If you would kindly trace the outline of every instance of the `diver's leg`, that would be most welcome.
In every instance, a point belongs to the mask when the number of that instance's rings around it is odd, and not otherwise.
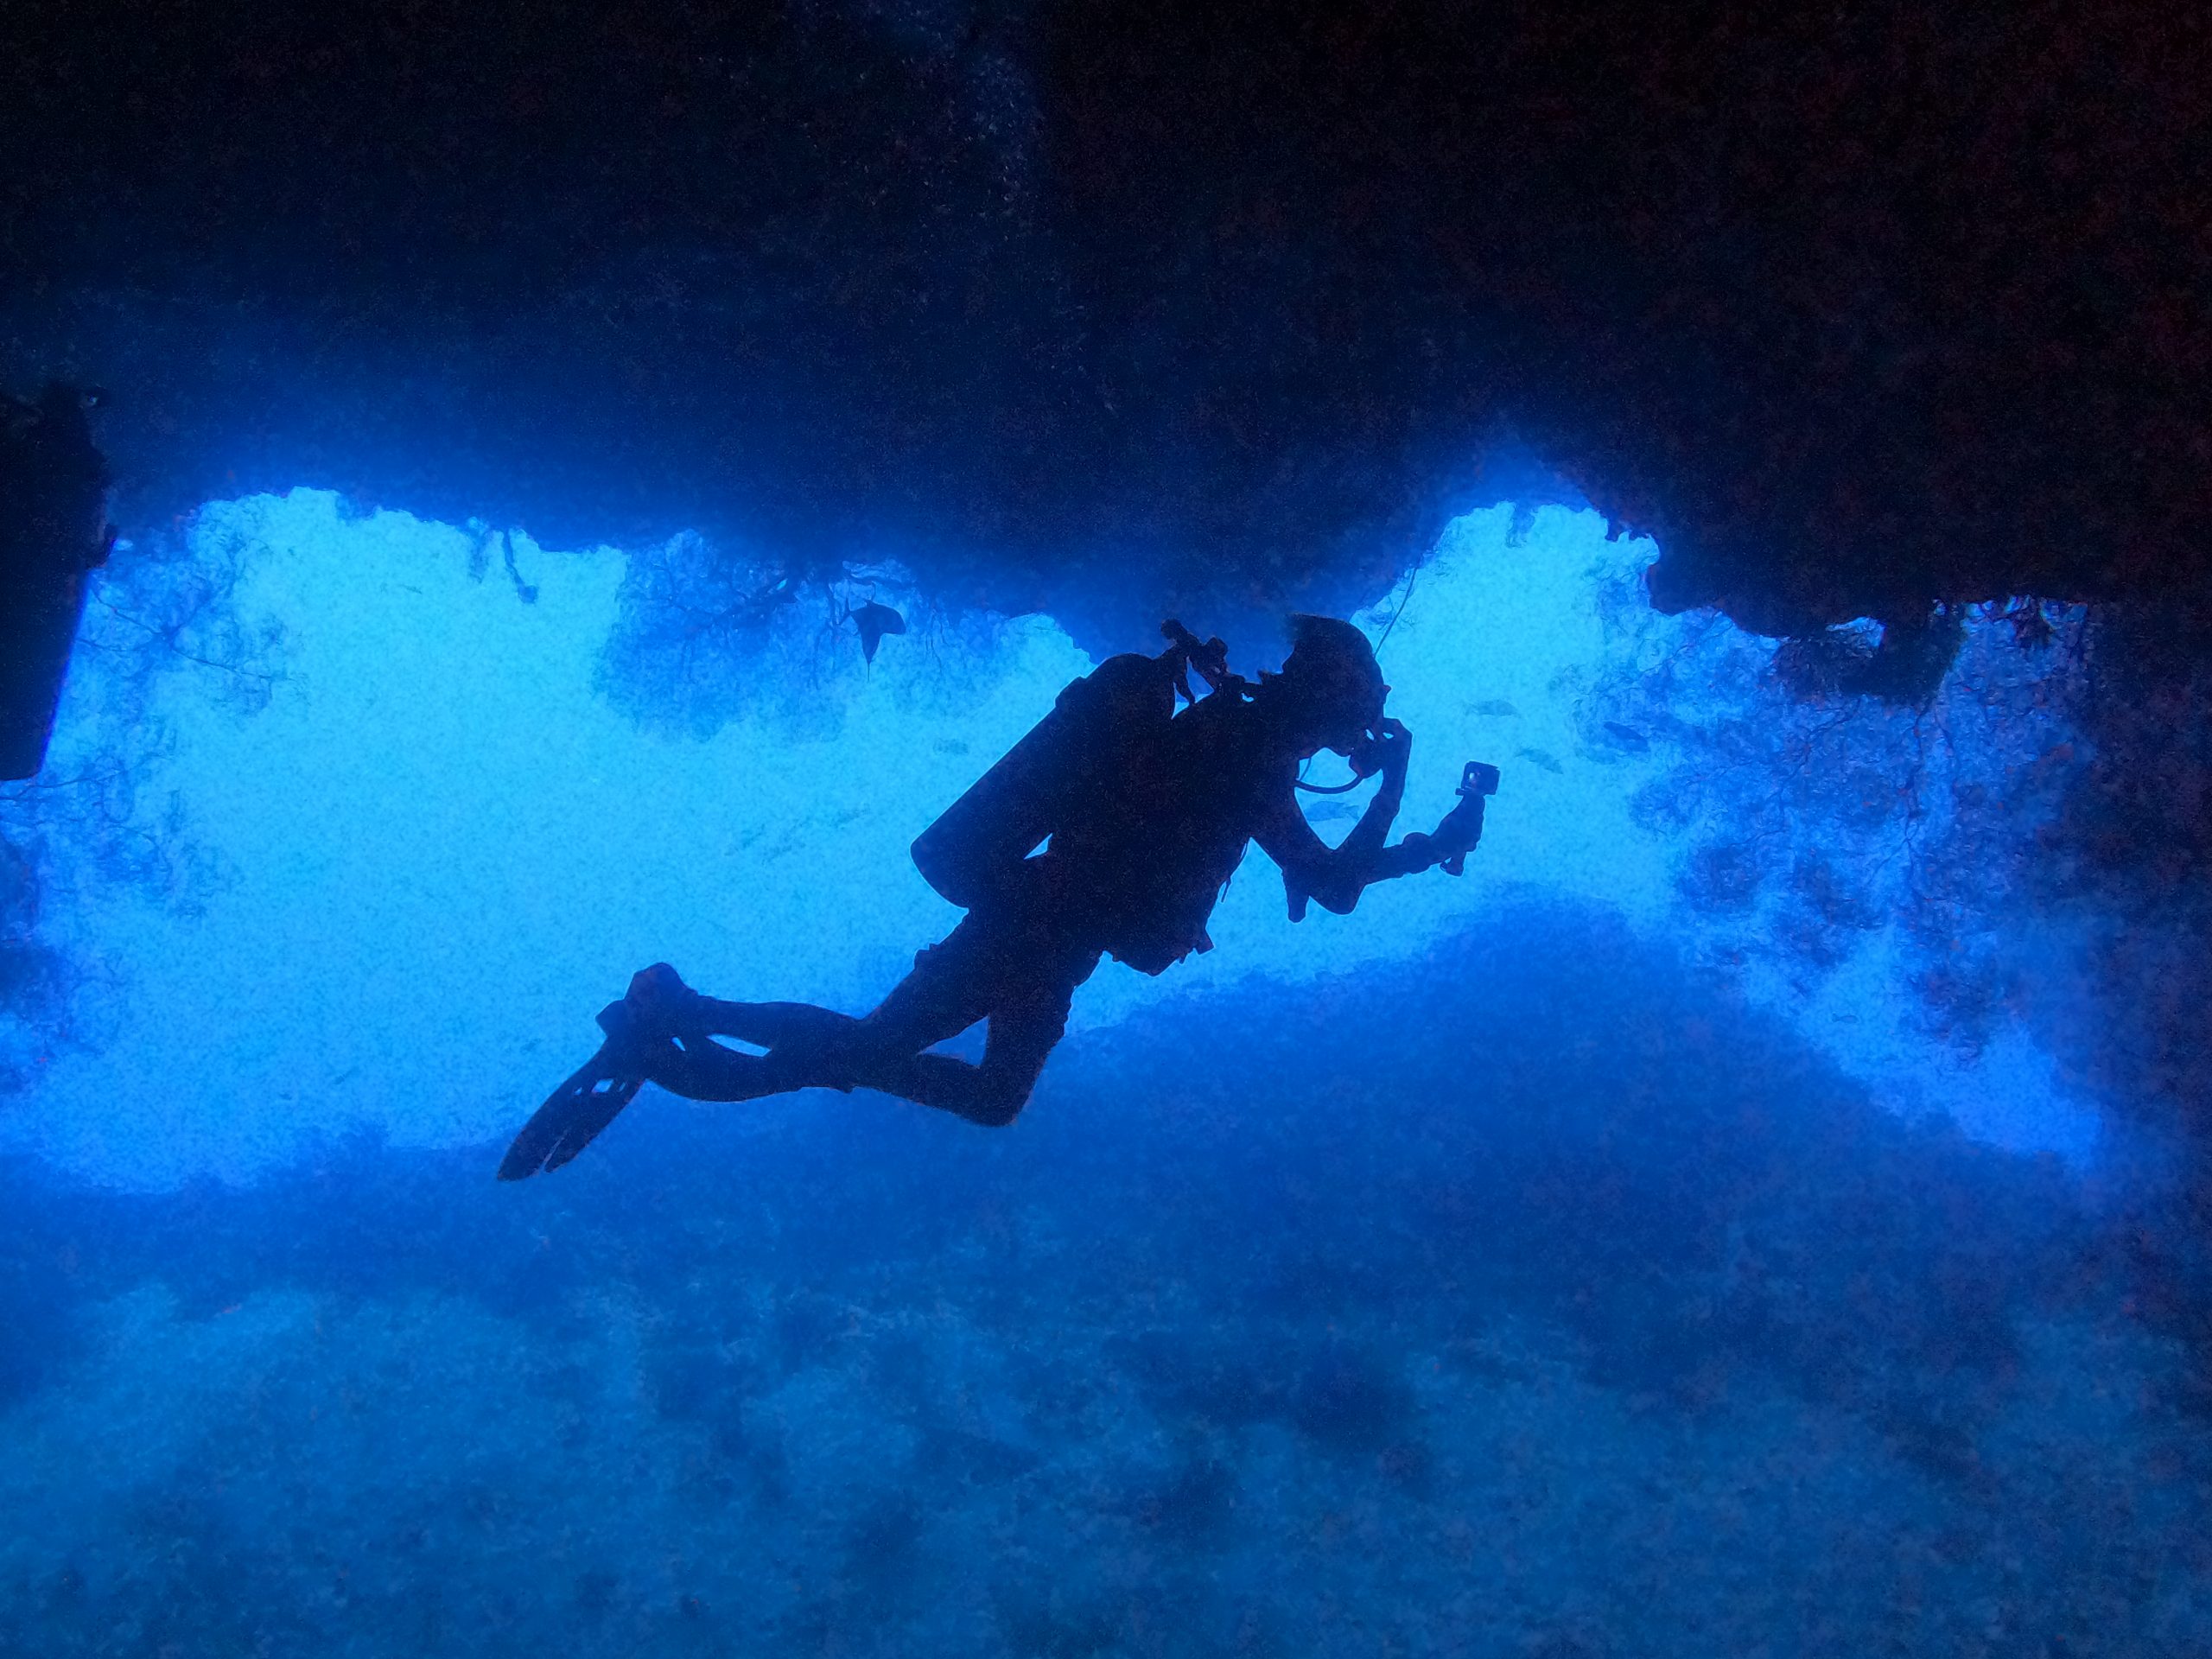
[[[674,1094],[701,1102],[733,1102],[753,1099],[812,1086],[836,1086],[838,1078],[813,1064],[813,1055],[750,1055],[724,1046],[703,1036],[685,1036],[644,1045],[639,1051],[639,1065],[643,1077]]]
[[[792,1045],[826,1044],[850,1037],[861,1022],[859,1017],[808,1004],[791,1002],[734,1002],[702,995],[697,1001],[701,1028],[709,1034],[730,1037],[769,1050]]]
[[[855,1077],[859,1084],[950,1113],[988,1128],[1009,1125],[1028,1099],[1051,1052],[1064,1034],[1076,983],[1063,975],[1026,988],[999,1007],[990,1009],[984,1058],[979,1065],[934,1053],[883,1054],[863,1060]]]
[[[626,998],[602,1014],[602,1024],[615,1020],[646,1038],[728,1036],[769,1050],[789,1044],[821,1045],[847,1035],[860,1023],[857,1017],[804,1003],[730,1001],[707,996],[689,987],[670,964],[657,963],[634,975]]]
[[[603,1010],[599,1020],[632,1074],[694,1100],[727,1102],[751,1099],[810,1086],[840,1084],[840,1075],[818,1063],[830,1046],[823,1039],[859,1024],[853,1017],[801,1004],[745,1004],[704,997],[684,983],[671,966],[658,963],[634,975],[626,998]],[[772,1049],[766,1056],[743,1053],[711,1040],[719,1033]]]
[[[904,1058],[972,1025],[985,1014],[973,931],[964,924],[946,941],[917,953],[915,969],[866,1020],[804,1003],[738,1003],[705,996],[688,987],[669,964],[658,963],[634,975],[627,995],[600,1016],[610,1036],[621,1035],[635,1055],[636,1073],[686,1098],[732,1103],[812,1086],[850,1090],[869,1063]],[[741,1052],[710,1040],[719,1034],[769,1049],[762,1056]]]
[[[941,943],[918,952],[913,970],[863,1020],[798,1003],[731,1003],[700,996],[661,963],[635,977],[626,1006],[639,1022],[641,1071],[653,1082],[689,1098],[715,1101],[745,1100],[806,1087],[871,1087],[992,1127],[1006,1125],[1020,1112],[1065,1026],[1074,991],[1096,964],[1096,952],[1069,951],[1061,940],[1014,935],[972,916]],[[985,1056],[980,1065],[921,1052],[988,1017]],[[709,1032],[769,1047],[766,1055],[742,1054],[710,1040]]]
[[[597,1054],[556,1089],[514,1138],[499,1169],[501,1180],[518,1180],[567,1163],[602,1132],[648,1080],[695,1100],[726,1102],[752,1099],[810,1086],[852,1087],[849,1065],[830,1063],[833,1043],[791,1040],[801,1032],[838,1032],[859,1025],[849,1017],[797,1004],[767,1005],[721,1004],[699,996],[664,963],[634,975],[627,996],[603,1009],[598,1020],[608,1038]],[[785,1045],[766,1055],[743,1054],[713,1042],[709,1031],[725,1028],[743,1039]]]

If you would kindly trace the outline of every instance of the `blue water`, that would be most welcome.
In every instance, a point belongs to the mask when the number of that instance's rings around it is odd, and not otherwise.
[[[947,611],[885,559],[778,605],[726,550],[572,550],[301,493],[211,505],[174,538],[127,550],[94,600],[48,777],[0,802],[10,905],[0,1157],[11,1200],[0,1279],[0,1654],[1545,1655],[2194,1654],[2212,1650],[2212,1451],[2190,1352],[2142,1309],[2125,1241],[2170,1176],[2164,1151],[2093,1084],[2100,1015],[2085,967],[2112,920],[2037,894],[2033,851],[2082,748],[2065,721],[2070,612],[2040,652],[1977,613],[1954,676],[1925,709],[1797,702],[1771,672],[1772,647],[1711,620],[1656,618],[1635,597],[1650,550],[1565,509],[1476,514],[1363,616],[1416,741],[1404,826],[1432,824],[1470,757],[1505,775],[1467,875],[1399,881],[1294,927],[1256,854],[1216,914],[1217,950],[1154,982],[1108,964],[1020,1121],[992,1133],[865,1092],[702,1108],[649,1090],[575,1166],[517,1188],[490,1179],[505,1137],[597,1040],[590,1014],[656,958],[715,994],[868,1007],[956,918],[906,861],[907,842],[1090,664],[1054,620]],[[868,665],[839,609],[873,596],[910,619]],[[1234,639],[1236,667],[1274,666],[1282,641]]]

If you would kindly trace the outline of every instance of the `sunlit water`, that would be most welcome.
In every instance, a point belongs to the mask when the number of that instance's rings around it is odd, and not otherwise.
[[[0,1653],[2196,1653],[2212,1643],[2202,1428],[2179,1408],[2188,1362],[2133,1319],[2100,1229],[2126,1168],[2041,1016],[2068,986],[2069,921],[2024,918],[1987,873],[2035,838],[2041,773],[2074,752],[2039,658],[1979,617],[1945,690],[1923,711],[1801,705],[1774,683],[1768,646],[1707,619],[1654,618],[1633,597],[1649,550],[1566,510],[1476,514],[1363,621],[1416,739],[1403,827],[1433,824],[1469,758],[1504,774],[1469,871],[1380,886],[1351,915],[1288,924],[1274,869],[1255,853],[1216,913],[1216,950],[1154,981],[1107,963],[1020,1122],[995,1135],[864,1093],[702,1109],[649,1090],[574,1167],[518,1189],[490,1181],[504,1139],[596,1041],[591,1013],[657,958],[714,993],[868,1007],[957,917],[911,868],[906,843],[1091,664],[1051,620],[943,614],[885,565],[774,608],[758,629],[646,605],[633,557],[421,523],[307,493],[208,508],[182,563],[111,585],[72,683],[52,777],[130,761],[129,822],[27,794],[7,808],[52,887],[40,928],[67,988],[15,1036],[27,1083],[0,1113],[18,1216],[0,1259]],[[238,580],[162,650],[143,619],[197,569]],[[912,625],[868,665],[837,607],[873,594]],[[1276,664],[1281,640],[1233,639],[1240,671]]]

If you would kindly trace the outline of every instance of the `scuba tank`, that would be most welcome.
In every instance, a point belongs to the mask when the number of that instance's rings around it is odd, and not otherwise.
[[[1154,740],[1174,716],[1178,695],[1190,699],[1187,670],[1195,664],[1211,683],[1225,676],[1225,649],[1217,639],[1201,645],[1179,623],[1162,625],[1173,645],[1159,658],[1132,652],[1113,657],[1061,691],[1052,709],[914,841],[910,850],[916,867],[934,889],[955,905],[971,909],[1017,880],[1024,861],[1096,791],[1125,771],[1129,756]]]
[[[33,778],[43,766],[55,711],[86,600],[89,571],[105,562],[115,537],[105,519],[106,468],[92,440],[84,411],[92,398],[58,384],[49,385],[35,405],[0,397],[0,779]]]

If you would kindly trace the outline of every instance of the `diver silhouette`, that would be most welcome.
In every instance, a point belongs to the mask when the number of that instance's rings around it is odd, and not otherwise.
[[[626,996],[598,1016],[607,1039],[594,1058],[556,1089],[514,1141],[498,1173],[514,1180],[567,1163],[649,1082],[696,1101],[737,1101],[810,1087],[876,1089],[992,1127],[1009,1123],[1023,1106],[1065,1027],[1074,995],[1106,954],[1153,976],[1211,944],[1205,928],[1217,899],[1253,840],[1280,866],[1294,921],[1312,898],[1335,913],[1350,913],[1367,885],[1441,866],[1456,874],[1479,839],[1495,769],[1470,763],[1458,804],[1433,832],[1385,844],[1402,798],[1411,734],[1383,712],[1388,687],[1364,635],[1341,620],[1293,616],[1293,649],[1281,671],[1251,684],[1227,672],[1225,647],[1166,623],[1167,652],[1115,657],[1061,693],[1053,710],[913,843],[912,857],[932,887],[970,912],[864,1018],[798,1003],[724,1001],[696,993],[664,963],[638,972]],[[1378,791],[1348,837],[1332,849],[1309,827],[1295,800],[1301,766],[1325,747],[1351,759],[1357,779],[1380,772]],[[981,1020],[988,1022],[980,1064],[925,1051]],[[765,1050],[755,1055],[713,1040],[720,1036]],[[1211,690],[1192,696],[1193,667]]]

